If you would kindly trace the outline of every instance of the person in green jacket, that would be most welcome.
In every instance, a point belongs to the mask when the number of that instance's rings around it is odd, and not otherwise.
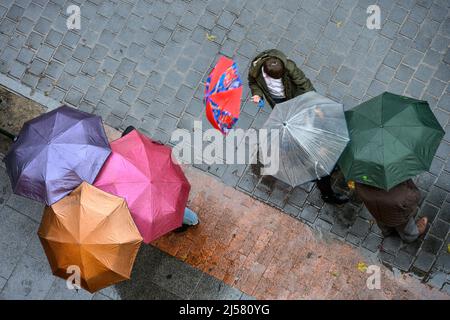
[[[276,49],[270,49],[258,54],[252,61],[249,70],[248,77],[248,81],[254,103],[260,104],[263,98],[268,102],[273,109],[277,103],[281,103],[307,92],[315,90],[311,82],[292,60],[288,59],[285,54]],[[349,201],[348,197],[333,191],[331,183],[331,176],[329,175],[316,180],[316,184],[321,194],[323,201],[333,204],[341,205]],[[258,154],[257,164],[252,166],[252,171],[256,174],[261,165]]]
[[[288,59],[284,53],[276,49],[270,49],[258,54],[252,61],[249,70],[248,77],[248,81],[252,96],[253,102],[258,103],[264,98],[269,103],[272,108],[277,104],[293,98],[306,92],[315,90],[311,82],[292,60]]]

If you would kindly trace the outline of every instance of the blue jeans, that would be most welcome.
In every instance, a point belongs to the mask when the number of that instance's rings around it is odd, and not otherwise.
[[[197,214],[188,208],[186,207],[184,212],[183,223],[183,224],[188,225],[194,225],[198,224],[199,220]]]

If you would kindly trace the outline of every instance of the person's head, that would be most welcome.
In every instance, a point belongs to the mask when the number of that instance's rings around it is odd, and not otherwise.
[[[264,71],[268,76],[275,79],[279,79],[283,76],[284,72],[284,66],[282,61],[278,58],[274,57],[271,57],[265,60],[263,65]]]

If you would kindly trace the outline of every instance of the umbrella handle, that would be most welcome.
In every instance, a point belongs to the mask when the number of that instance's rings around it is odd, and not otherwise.
[[[264,99],[262,97],[258,103],[258,106],[259,108],[263,108],[265,103]]]
[[[318,173],[318,169],[317,171],[319,164],[319,162],[317,161],[315,161],[315,165],[314,167],[316,176],[319,181],[321,178]]]

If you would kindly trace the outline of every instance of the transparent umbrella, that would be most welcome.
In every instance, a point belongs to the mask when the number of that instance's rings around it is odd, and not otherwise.
[[[342,104],[333,101],[314,92],[308,92],[293,99],[277,105],[263,127],[269,131],[274,128],[279,130],[279,170],[274,176],[294,187],[330,174],[335,166],[341,154],[349,141],[349,136]],[[275,151],[273,143],[269,143],[269,152]],[[260,152],[262,162],[265,163],[264,152]]]

